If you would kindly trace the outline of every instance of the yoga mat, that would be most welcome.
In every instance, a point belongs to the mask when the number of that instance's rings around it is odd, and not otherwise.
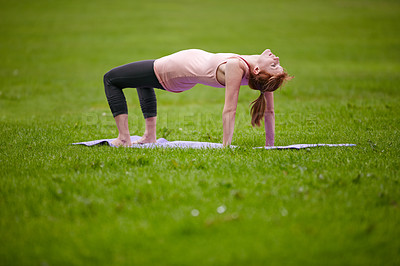
[[[174,148],[194,148],[198,149],[203,148],[221,148],[224,146],[220,143],[203,142],[189,141],[169,141],[163,138],[159,138],[156,143],[138,144],[134,144],[128,148],[153,148],[157,147]],[[338,146],[357,146],[354,144],[295,144],[293,145],[283,146],[257,147],[254,148],[261,149],[300,149],[316,147],[323,146],[333,147]],[[71,144],[76,145],[95,146],[98,145],[106,145],[116,147],[110,143],[116,138],[111,139],[105,139],[74,143]],[[131,141],[135,141],[140,139],[140,136],[131,136]],[[232,145],[229,147],[238,147]]]

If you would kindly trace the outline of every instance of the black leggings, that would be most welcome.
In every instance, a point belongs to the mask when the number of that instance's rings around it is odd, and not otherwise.
[[[153,64],[155,60],[146,60],[132,63],[117,67],[111,70],[104,75],[104,80],[105,92],[109,105],[114,117],[121,114],[127,114],[128,110],[125,97],[123,93],[122,89],[127,88],[136,88],[139,98],[140,104],[144,118],[153,117],[157,115],[157,103],[154,88],[165,90],[159,82],[154,72]]]

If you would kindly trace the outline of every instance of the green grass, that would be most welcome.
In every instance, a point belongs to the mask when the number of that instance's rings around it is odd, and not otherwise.
[[[400,56],[399,19],[400,3],[396,1],[231,1],[126,1],[1,1],[0,18],[0,153],[0,265],[316,265],[396,265],[400,264],[399,191],[400,141]],[[282,64],[296,78],[275,94],[276,128],[276,145],[301,143],[356,143],[357,147],[317,148],[296,151],[251,149],[264,143],[263,128],[251,128],[248,104],[258,95],[244,86],[241,90],[233,143],[238,149],[211,150],[92,148],[68,145],[73,142],[116,137],[117,132],[103,92],[102,75],[115,66],[133,61],[159,57],[186,48],[200,48],[212,52],[259,53],[268,47],[279,56]],[[224,99],[224,90],[199,86],[180,95],[157,90],[159,115],[157,135],[171,140],[222,141],[221,113]],[[130,113],[131,134],[142,135],[144,126],[135,90],[126,90]],[[221,205],[226,209],[223,213],[216,212]],[[192,216],[192,210],[198,210],[198,216]]]

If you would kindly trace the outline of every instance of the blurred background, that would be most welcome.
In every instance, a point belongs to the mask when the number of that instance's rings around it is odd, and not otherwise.
[[[399,78],[399,2],[358,0],[346,1],[335,0],[321,1],[312,0],[264,1],[199,1],[183,0],[163,1],[121,0],[109,1],[97,0],[79,1],[75,0],[63,1],[1,1],[0,38],[1,74],[0,89],[1,119],[20,119],[34,115],[47,116],[58,116],[62,114],[78,114],[90,110],[109,113],[102,85],[102,75],[115,66],[139,60],[157,58],[183,49],[197,48],[212,52],[231,52],[241,54],[258,54],[268,47],[280,57],[281,63],[296,78],[281,90],[277,102],[292,100],[296,98],[317,103],[320,98],[350,99],[355,102],[364,96],[397,94],[397,82]],[[224,91],[199,86],[191,92],[178,95],[157,91],[161,110],[169,104],[197,104],[211,102],[222,104]],[[254,92],[242,89],[240,100],[245,110],[256,96]],[[137,104],[136,91],[127,91],[131,104]]]

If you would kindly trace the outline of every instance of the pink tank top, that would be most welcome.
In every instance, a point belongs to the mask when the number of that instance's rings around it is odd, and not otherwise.
[[[191,89],[198,83],[214,87],[221,88],[225,86],[219,83],[216,76],[218,68],[221,64],[226,63],[227,59],[232,58],[239,58],[245,62],[248,65],[246,61],[237,54],[227,53],[216,53],[216,54],[197,49],[191,49],[189,50],[184,50],[155,60],[154,67],[154,71],[161,85],[168,91],[179,93]],[[248,75],[249,69],[247,69],[242,79],[241,85],[248,85]]]

